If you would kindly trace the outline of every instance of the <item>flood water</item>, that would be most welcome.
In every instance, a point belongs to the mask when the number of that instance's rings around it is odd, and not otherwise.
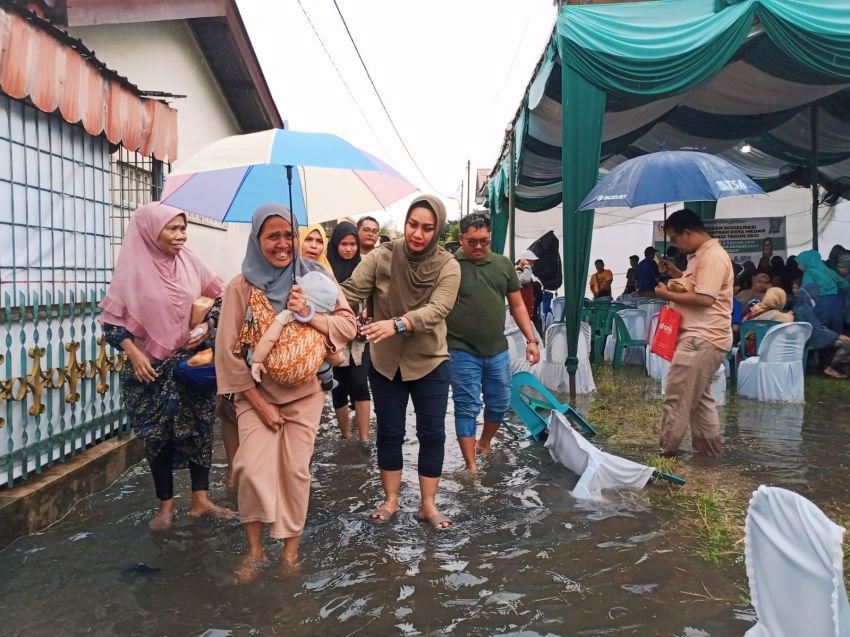
[[[740,636],[753,624],[753,612],[742,600],[743,563],[720,570],[700,561],[686,538],[671,537],[671,512],[651,506],[652,485],[643,491],[610,494],[604,503],[580,504],[569,495],[577,477],[552,461],[541,443],[513,440],[504,430],[474,480],[465,476],[453,435],[448,436],[446,464],[439,503],[456,525],[442,534],[417,522],[416,441],[409,426],[402,511],[388,527],[368,523],[365,515],[382,499],[372,448],[341,440],[326,411],[313,464],[314,484],[299,573],[279,573],[275,561],[281,546],[269,542],[271,562],[257,582],[237,587],[231,574],[244,545],[240,527],[234,522],[191,521],[187,516],[188,497],[179,500],[181,513],[173,531],[153,536],[146,526],[154,503],[151,481],[144,464],[133,468],[108,490],[81,503],[69,516],[42,534],[17,541],[0,554],[0,635],[153,635],[217,637],[251,635],[345,636],[350,635],[494,635],[522,637],[584,635]],[[837,406],[833,400],[799,407],[739,401],[725,408],[727,452],[722,464],[741,468],[760,482],[789,486],[816,500],[848,500],[850,398]],[[222,497],[223,463],[213,471],[213,496]],[[188,478],[182,471],[176,484],[188,494]]]

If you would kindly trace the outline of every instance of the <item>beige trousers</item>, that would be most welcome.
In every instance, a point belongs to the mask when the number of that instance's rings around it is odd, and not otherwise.
[[[719,456],[722,449],[722,439],[716,405],[711,393],[711,381],[727,352],[707,341],[693,336],[679,342],[666,378],[665,395],[661,425],[660,453],[676,454],[689,425],[690,427],[693,451],[705,453],[711,456]]]
[[[236,407],[238,416],[239,448],[234,458],[234,478],[237,486],[240,522],[262,522],[270,525],[269,534],[272,538],[283,539],[302,535],[308,508],[311,479],[309,468],[325,396],[324,392],[317,392],[279,407],[286,421],[276,432],[264,425],[256,411],[243,399],[237,398]]]

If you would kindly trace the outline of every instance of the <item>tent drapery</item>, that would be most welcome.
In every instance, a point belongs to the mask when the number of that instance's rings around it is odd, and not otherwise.
[[[503,160],[494,176],[490,201],[494,216],[494,248],[505,247],[496,230],[507,229],[507,192],[512,187],[516,208],[539,212],[563,202],[565,287],[567,296],[568,370],[575,370],[581,303],[588,263],[594,213],[574,210],[594,184],[598,168],[609,169],[627,158],[666,147],[696,149],[721,155],[770,189],[786,185],[789,170],[816,160],[820,177],[830,180],[850,174],[850,28],[850,0],[657,0],[650,2],[562,7],[554,34],[526,94],[514,129],[517,163],[514,183],[508,183],[509,165]],[[816,124],[818,150],[812,158],[812,123]],[[753,152],[740,153],[740,145],[746,139]],[[818,116],[813,121],[811,105],[817,105]]]

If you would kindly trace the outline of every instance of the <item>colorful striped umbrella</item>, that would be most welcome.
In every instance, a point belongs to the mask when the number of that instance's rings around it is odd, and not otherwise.
[[[166,181],[161,200],[169,205],[221,221],[250,222],[254,209],[265,203],[279,203],[292,209],[300,224],[304,225],[382,209],[419,189],[386,163],[335,135],[273,129],[265,131],[222,138],[177,165]]]

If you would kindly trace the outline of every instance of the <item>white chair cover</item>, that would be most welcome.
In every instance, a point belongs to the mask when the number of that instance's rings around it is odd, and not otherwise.
[[[660,380],[664,378],[670,365],[669,361],[651,352],[650,350],[660,316],[660,313],[656,312],[649,320],[647,333],[646,337],[647,343],[645,356],[646,360],[646,370],[648,375],[656,380]]]
[[[567,354],[566,326],[562,323],[555,323],[547,330],[545,351],[542,362],[531,371],[549,390],[565,393],[569,391],[569,379],[565,365]],[[576,394],[591,394],[596,389],[589,358],[591,335],[589,323],[581,322],[581,333],[578,343],[578,366],[576,374]]]
[[[745,559],[752,603],[759,622],[745,633],[745,637],[800,637],[804,636],[843,637],[850,635],[850,608],[843,580],[843,561],[842,540],[845,529],[833,523],[809,500],[788,490],[761,485],[751,499],[745,525]]]
[[[747,358],[738,365],[738,377],[737,390],[740,395],[764,401],[770,401],[800,403],[804,401],[804,373],[803,354],[806,343],[811,334],[812,328],[809,323],[795,323],[777,324],[768,330],[759,346],[758,356]]]
[[[604,489],[626,487],[643,488],[654,472],[653,468],[601,451],[573,429],[561,413],[552,411],[549,421],[549,436],[545,444],[554,460],[581,477],[571,493],[576,499],[595,499],[600,498]]]
[[[561,296],[562,297],[555,297],[552,301],[552,307],[553,320],[554,322],[563,321],[566,301],[565,297]]]

